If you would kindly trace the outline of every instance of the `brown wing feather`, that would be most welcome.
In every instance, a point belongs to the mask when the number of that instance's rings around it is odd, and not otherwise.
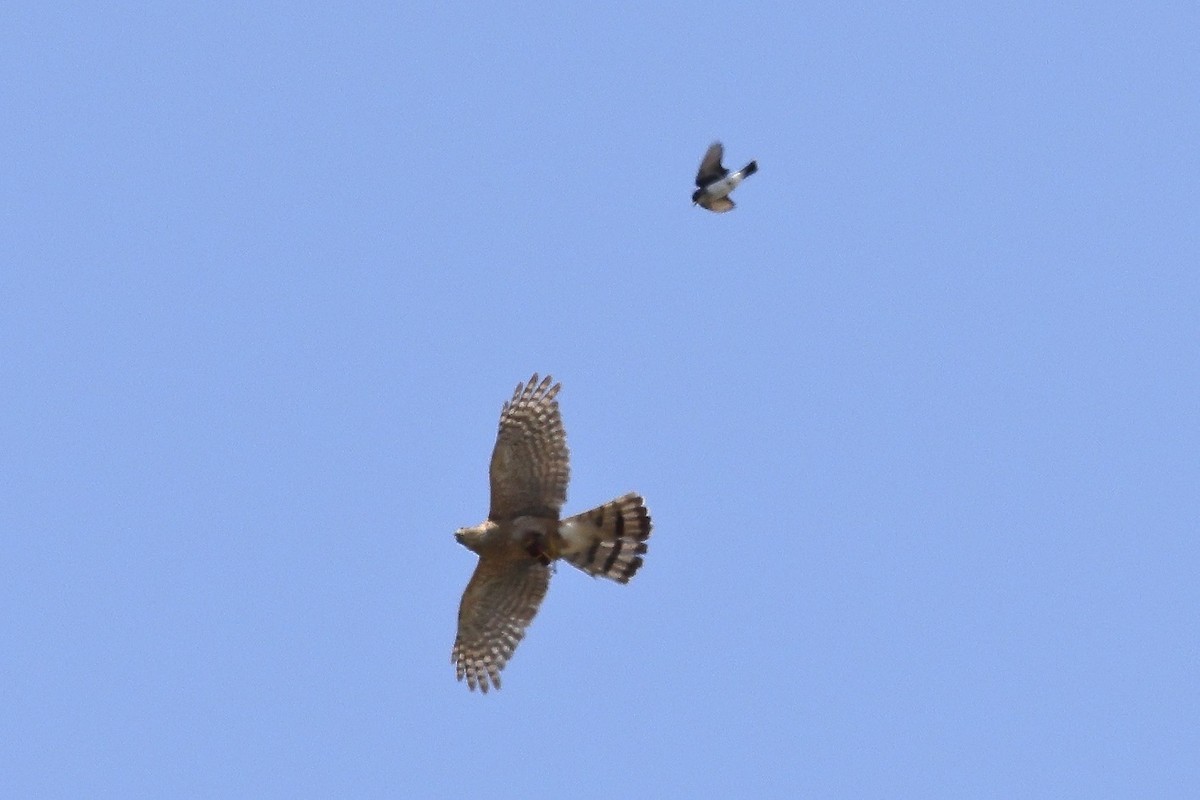
[[[500,689],[500,673],[523,637],[528,626],[535,616],[546,593],[551,572],[548,567],[528,558],[512,559],[496,556],[480,558],[476,569],[464,592],[460,606],[458,631],[452,654],[458,679],[466,679],[472,691],[479,687],[485,694],[491,686]]]
[[[734,201],[727,196],[720,198],[705,198],[700,201],[701,206],[711,211],[718,213],[723,213],[732,210],[735,206]]]
[[[498,435],[490,466],[491,497],[489,519],[501,521],[524,515],[558,518],[559,510],[565,502],[569,471],[569,452],[556,396],[561,388],[549,375],[539,383],[535,373],[527,384],[518,384],[511,400],[505,403],[501,416]]]
[[[696,177],[696,185],[701,188],[716,180],[725,177],[729,171],[723,167],[721,163],[723,156],[723,145],[719,142],[714,142],[708,149],[703,158]]]

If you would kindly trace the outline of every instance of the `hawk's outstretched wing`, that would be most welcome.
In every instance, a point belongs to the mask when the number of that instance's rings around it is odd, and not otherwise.
[[[714,142],[708,149],[703,158],[696,177],[696,185],[702,189],[709,184],[726,176],[729,172],[721,164],[723,156],[723,145],[719,142]]]
[[[551,572],[550,568],[530,558],[481,557],[460,603],[458,631],[452,654],[458,679],[466,679],[471,690],[478,688],[486,693],[491,685],[500,689],[500,674],[538,610],[547,590]]]
[[[500,521],[524,515],[556,518],[565,501],[569,474],[569,453],[556,395],[561,387],[548,376],[539,383],[535,373],[528,383],[517,385],[512,398],[502,409],[498,435],[490,465],[491,494],[489,520]]]

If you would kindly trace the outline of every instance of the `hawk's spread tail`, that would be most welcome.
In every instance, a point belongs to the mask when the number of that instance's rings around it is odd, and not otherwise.
[[[636,494],[628,494],[596,508],[561,521],[559,530],[563,538],[563,558],[589,575],[606,577],[621,583],[627,583],[643,563],[642,555],[647,551],[646,541],[651,531],[651,521],[642,497]]]

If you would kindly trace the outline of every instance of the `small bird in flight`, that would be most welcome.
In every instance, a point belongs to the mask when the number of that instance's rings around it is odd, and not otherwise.
[[[755,173],[758,169],[756,161],[752,161],[740,170],[732,173],[722,166],[723,146],[720,142],[714,142],[708,149],[703,158],[696,177],[696,184],[699,188],[692,194],[693,203],[714,212],[720,213],[732,210],[736,206],[728,195],[747,177]]]

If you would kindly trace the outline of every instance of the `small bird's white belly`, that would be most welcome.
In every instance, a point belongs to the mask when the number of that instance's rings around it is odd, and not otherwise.
[[[727,195],[742,182],[744,177],[741,172],[731,173],[731,174],[712,184],[705,188],[706,193],[715,198],[721,198]]]

